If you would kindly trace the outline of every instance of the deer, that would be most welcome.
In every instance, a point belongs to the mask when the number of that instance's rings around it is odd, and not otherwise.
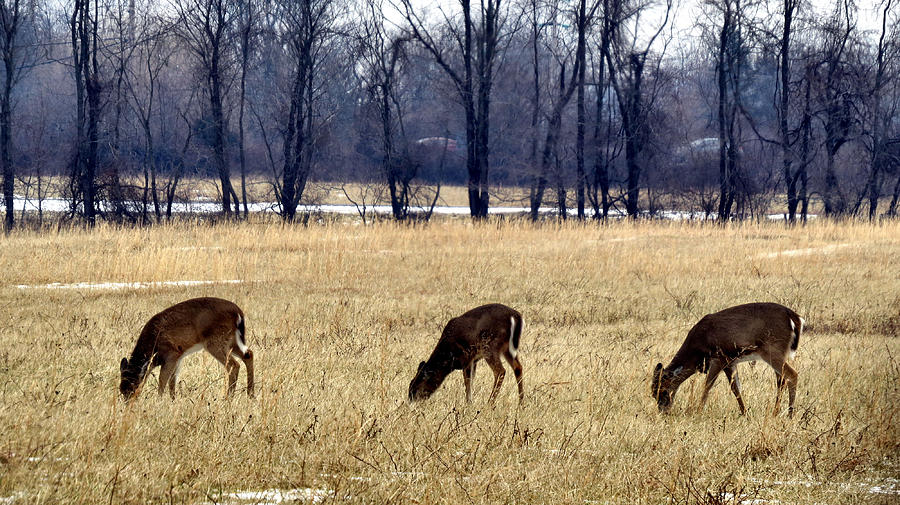
[[[254,397],[254,379],[253,354],[246,344],[245,318],[243,312],[235,303],[220,298],[202,297],[187,300],[174,305],[153,316],[144,326],[129,359],[124,357],[120,364],[121,379],[119,390],[127,402],[134,398],[150,371],[157,366],[161,367],[159,378],[159,394],[163,395],[167,385],[173,401],[175,397],[175,388],[182,360],[187,356],[204,349],[223,365],[228,375],[228,397],[235,391],[238,378],[239,359],[244,363],[247,374],[247,392],[250,397]]]
[[[692,375],[698,372],[707,374],[699,406],[701,410],[719,373],[724,371],[737,402],[741,415],[745,415],[746,410],[741,394],[741,384],[736,367],[738,363],[750,361],[763,360],[775,370],[777,386],[774,411],[777,416],[782,389],[787,386],[789,394],[788,417],[793,416],[798,373],[786,362],[794,357],[805,322],[803,318],[791,309],[776,303],[749,303],[728,308],[705,316],[691,328],[684,342],[667,367],[657,364],[652,375],[651,392],[656,401],[660,412],[667,413],[679,386]]]
[[[457,317],[453,318],[447,323],[437,344],[427,361],[420,362],[416,373],[409,386],[408,396],[410,403],[424,400],[430,397],[453,370],[462,370],[467,403],[472,401],[472,381],[478,360],[484,359],[494,372],[494,382],[488,403],[493,404],[501,387],[506,373],[500,357],[505,359],[512,367],[518,386],[519,405],[524,397],[521,363],[518,354],[523,319],[518,311],[501,304],[489,304],[474,308]]]

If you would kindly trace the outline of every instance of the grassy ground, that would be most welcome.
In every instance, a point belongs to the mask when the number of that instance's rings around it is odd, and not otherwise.
[[[479,225],[458,220],[415,227],[342,223],[290,228],[273,221],[215,225],[178,224],[145,229],[72,230],[43,235],[21,232],[0,240],[0,428],[0,503],[243,503],[335,501],[378,503],[896,503],[900,497],[900,340],[900,222],[877,225],[821,222],[790,230],[779,224],[722,227],[672,223],[542,226],[513,222]],[[742,418],[722,378],[702,413],[694,410],[701,383],[695,376],[680,389],[671,416],[659,415],[648,393],[651,367],[672,357],[691,325],[707,312],[758,299],[781,302],[797,310],[808,322],[795,362],[800,378],[796,418],[769,415],[774,399],[774,373],[764,365],[741,365],[748,415]],[[186,359],[176,401],[157,397],[155,374],[136,402],[126,406],[118,396],[119,360],[130,351],[142,326],[155,312],[184,299],[205,294],[235,300],[246,312],[250,346],[256,354],[258,398],[224,398],[223,368],[205,353]],[[455,372],[429,401],[412,408],[403,401],[418,361],[427,357],[447,319],[490,300],[518,308],[525,320],[520,354],[525,370],[526,404],[518,410],[511,373],[494,408],[486,404],[492,374],[482,365],[476,378],[475,402],[465,404],[461,374]],[[132,282],[236,279],[243,284],[112,290],[21,288],[15,286],[84,282]],[[234,493],[280,489],[257,495]]]

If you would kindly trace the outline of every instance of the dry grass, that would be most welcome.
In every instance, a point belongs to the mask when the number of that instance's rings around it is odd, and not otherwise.
[[[377,204],[390,205],[389,195],[383,182],[360,183],[356,182],[345,183],[328,181],[309,181],[305,191],[302,203],[351,205],[349,197],[358,202],[364,194],[367,199],[366,204],[371,205],[370,199],[377,195]],[[193,176],[185,176],[178,184],[177,199],[189,201],[220,201],[222,196],[218,179]],[[246,189],[249,201],[253,203],[277,201],[271,179],[254,173],[246,179]],[[495,187],[492,190],[492,205],[522,205],[527,199],[527,189]],[[463,185],[441,185],[438,205],[459,206],[468,206],[467,188]],[[47,176],[42,182],[43,198],[65,198],[69,178],[61,176]],[[415,202],[423,205],[430,204],[435,187],[429,185],[421,187],[421,197]],[[120,181],[123,186],[138,189],[143,187],[144,181],[142,177],[126,177]],[[33,189],[26,190],[25,186],[19,185],[16,189],[16,196],[22,196],[27,194],[30,199],[34,199]],[[239,197],[241,193],[239,176],[232,176],[232,184]],[[163,178],[158,182],[161,186],[168,180]]]
[[[338,223],[302,228],[270,221],[219,225],[178,224],[148,229],[97,228],[40,235],[22,232],[0,241],[0,335],[5,346],[0,351],[0,503],[228,503],[330,501],[382,503],[897,503],[900,467],[900,342],[900,224],[818,223],[791,230],[777,224],[720,227],[670,223],[540,226],[512,222],[477,225],[456,220],[419,227]],[[782,302],[796,309],[808,322],[795,363],[800,375],[797,417],[769,416],[774,397],[774,374],[764,366],[742,368],[748,415],[741,418],[722,378],[703,412],[694,412],[700,382],[694,377],[680,390],[672,415],[660,416],[648,394],[651,366],[672,356],[690,326],[705,313],[754,299]],[[117,395],[118,361],[130,351],[143,323],[156,312],[180,300],[204,294],[234,299],[247,313],[249,340],[257,361],[258,399],[224,398],[223,369],[205,353],[186,359],[176,402],[157,396],[153,376],[139,399],[127,407]],[[461,374],[453,374],[431,400],[412,409],[403,401],[416,364],[430,352],[447,318],[490,300],[520,309],[525,319],[521,356],[525,368],[526,406],[517,410],[511,373],[494,408],[485,403],[492,374],[480,366],[473,405],[465,405]],[[16,288],[54,282],[150,282],[242,279],[242,284],[114,290]],[[237,497],[235,491],[298,488],[324,490]],[[813,249],[802,254],[767,257],[770,252]]]

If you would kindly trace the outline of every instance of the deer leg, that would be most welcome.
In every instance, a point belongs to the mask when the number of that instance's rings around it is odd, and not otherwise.
[[[240,366],[231,354],[230,347],[212,346],[207,348],[209,353],[224,366],[228,379],[228,384],[227,395],[229,396],[235,391]]]
[[[776,369],[777,384],[775,408],[774,412],[776,416],[779,412],[780,400],[781,390],[787,385],[789,400],[788,417],[793,418],[794,404],[798,375],[794,369],[787,363],[782,363],[780,369]]]
[[[517,384],[518,389],[519,401],[520,405],[522,403],[524,398],[523,379],[523,371],[522,366],[517,357],[513,357],[508,351],[504,355],[504,357],[513,369]]]
[[[177,360],[176,363],[174,372],[172,374],[168,384],[170,393],[174,399],[175,393],[178,377],[180,373],[181,364],[183,356]]]
[[[255,383],[254,378],[254,366],[253,355],[252,351],[248,350],[245,354],[243,358],[243,362],[245,366],[247,375],[247,391],[249,397],[254,398],[255,396],[254,387]]]
[[[178,361],[173,359],[166,359],[162,364],[159,376],[159,382],[158,391],[160,395],[163,395],[167,386],[169,386],[172,399],[175,399],[175,391],[173,386],[172,386],[178,365]]]
[[[773,414],[776,415],[780,412],[780,401],[782,389],[787,385],[789,394],[789,403],[788,416],[793,417],[793,406],[796,392],[797,376],[796,371],[781,358],[766,360],[774,370],[776,374],[776,396]]]
[[[731,387],[731,389],[737,400],[741,415],[744,415],[746,411],[741,395],[741,386],[739,377],[736,369],[736,365],[731,364],[723,368]]]
[[[465,390],[466,398],[467,403],[471,403],[472,399],[471,389],[472,377],[474,376],[475,366],[474,360],[469,366],[463,368],[463,374]]]
[[[493,403],[496,399],[498,393],[505,377],[505,370],[502,363],[497,355],[493,355],[485,358],[495,375],[495,379],[492,391],[489,399],[489,403]]]
[[[710,359],[709,366],[705,383],[698,409],[698,410],[703,408],[706,402],[710,390],[716,381],[718,374],[722,371],[725,366],[725,363],[723,359],[719,357],[714,357]]]
[[[228,375],[228,385],[227,394],[229,397],[234,393],[238,379],[239,372],[240,366],[237,360],[230,356],[225,366],[226,372]]]

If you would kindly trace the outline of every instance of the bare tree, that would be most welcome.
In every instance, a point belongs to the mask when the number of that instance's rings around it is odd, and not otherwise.
[[[856,7],[852,0],[836,0],[834,11],[820,26],[822,41],[822,50],[817,73],[821,91],[822,111],[820,117],[823,124],[826,161],[823,192],[824,210],[826,215],[844,215],[848,209],[847,197],[839,182],[835,162],[836,155],[843,145],[850,139],[855,121],[854,103],[848,88],[850,71],[847,59],[855,27],[855,17]]]
[[[172,0],[172,6],[177,14],[178,22],[178,32],[193,55],[201,72],[209,108],[204,115],[202,127],[212,150],[214,166],[218,174],[222,193],[222,211],[228,217],[233,212],[239,213],[239,200],[231,183],[226,140],[227,124],[224,101],[227,86],[229,82],[232,63],[229,59],[230,36],[233,32],[236,14],[233,2],[229,0]],[[232,200],[236,207],[232,210]]]
[[[467,154],[468,195],[471,217],[484,219],[488,214],[489,200],[490,111],[492,89],[501,41],[504,8],[502,0],[481,0],[476,10],[480,16],[473,20],[471,0],[458,0],[462,18],[457,20],[441,10],[445,23],[443,28],[454,45],[452,48],[435,37],[412,6],[411,0],[401,0],[400,9],[408,24],[413,36],[434,58],[438,65],[452,81],[461,100],[465,115]],[[453,62],[459,58],[462,68]]]
[[[531,123],[531,147],[529,160],[533,169],[538,166],[538,155],[540,140],[539,122],[541,114],[541,63],[540,46],[543,29],[549,24],[543,22],[541,18],[541,0],[530,0],[528,7],[530,9],[529,18],[531,32],[530,37],[532,73],[533,79],[533,88]]]
[[[112,105],[113,112],[111,130],[108,135],[108,142],[104,142],[104,158],[102,180],[99,190],[100,197],[108,204],[109,210],[117,217],[130,215],[121,183],[120,170],[125,163],[126,156],[122,156],[123,134],[123,130],[128,103],[128,75],[130,63],[141,42],[136,34],[136,25],[138,21],[137,5],[135,0],[113,0],[105,2],[103,6],[105,25],[101,30],[103,42],[99,46],[103,60],[111,67],[112,81],[108,95]]]
[[[102,84],[98,59],[99,45],[99,9],[98,0],[75,0],[69,22],[76,88],[76,104],[77,152],[70,181],[70,189],[73,195],[72,213],[76,213],[79,200],[82,206],[82,212],[89,226],[94,226],[96,221],[96,176],[98,161],[99,130]]]
[[[797,163],[798,167],[794,168],[796,136],[792,134],[789,124],[791,105],[791,91],[794,86],[792,81],[791,42],[794,32],[794,17],[800,6],[802,0],[782,0],[782,17],[781,34],[778,40],[779,80],[777,112],[779,124],[779,138],[782,155],[782,167],[787,199],[788,219],[790,223],[795,223],[798,204],[806,199],[805,191],[798,193],[798,183],[801,176],[801,171],[805,171],[804,163]]]
[[[586,183],[585,160],[584,156],[586,119],[585,100],[586,73],[585,68],[587,63],[586,58],[586,36],[593,18],[593,12],[588,16],[585,1],[581,0],[576,18],[576,25],[578,33],[578,48],[576,52],[576,64],[578,68],[577,77],[576,114],[576,200],[577,216],[579,220],[585,220],[585,193]],[[599,7],[599,2],[594,2],[592,8],[594,12]]]
[[[623,126],[627,172],[625,202],[627,215],[635,218],[639,210],[639,187],[642,169],[639,157],[644,149],[648,134],[647,113],[652,104],[645,102],[644,80],[647,61],[654,43],[668,25],[673,6],[673,0],[665,0],[665,13],[661,22],[653,29],[645,42],[641,42],[637,37],[638,30],[628,28],[632,24],[639,24],[641,15],[651,4],[626,0],[606,0],[604,14],[610,18],[611,40],[610,47],[605,56],[609,67],[610,80],[616,95]]]
[[[896,0],[882,0],[880,5],[881,17],[881,27],[875,54],[875,64],[873,81],[870,93],[871,103],[869,115],[871,134],[869,177],[866,186],[866,195],[868,199],[868,218],[873,221],[877,215],[878,201],[881,195],[882,179],[889,163],[890,151],[888,145],[891,122],[897,111],[895,107],[884,108],[883,98],[887,84],[899,78],[897,65],[900,58],[900,18]]]
[[[619,153],[618,135],[613,135],[613,128],[612,113],[606,114],[607,122],[605,130],[605,138],[603,138],[603,121],[606,95],[609,88],[609,83],[606,77],[606,55],[610,52],[611,36],[614,19],[605,13],[611,5],[610,0],[602,1],[603,13],[600,25],[600,37],[599,46],[596,51],[596,61],[594,65],[596,96],[596,115],[593,134],[593,141],[595,149],[593,174],[588,195],[594,211],[595,218],[607,218],[612,204],[610,193],[610,179],[609,170],[610,166]]]
[[[357,42],[364,67],[362,77],[368,92],[371,96],[379,117],[381,128],[382,152],[382,168],[388,187],[393,217],[399,221],[408,218],[411,191],[410,185],[414,171],[407,169],[411,162],[408,150],[403,121],[403,113],[395,86],[404,54],[404,45],[411,39],[401,33],[391,34],[385,24],[383,0],[366,0],[357,38]],[[398,152],[397,145],[399,141],[402,147],[402,152]],[[397,139],[397,132],[401,138]]]
[[[557,149],[560,137],[563,112],[577,88],[583,88],[587,30],[600,3],[594,2],[588,7],[586,0],[579,0],[574,15],[577,39],[571,76],[566,80],[566,64],[567,56],[562,56],[560,63],[559,93],[550,115],[539,170],[531,189],[530,199],[532,220],[537,220],[547,182],[547,176],[551,163],[558,159]],[[584,198],[583,189],[584,175],[583,154],[584,128],[583,93],[582,91],[579,118],[581,123],[578,127],[581,147],[580,151],[581,159],[578,169],[578,178],[581,184],[579,219],[584,217]],[[557,194],[560,217],[565,219],[567,213],[565,191],[558,186]]]
[[[141,222],[145,224],[149,222],[148,211],[151,203],[157,223],[161,220],[162,215],[157,182],[158,171],[156,138],[152,121],[159,114],[159,80],[164,69],[168,66],[176,48],[170,39],[170,27],[161,20],[144,11],[139,29],[142,42],[136,50],[136,65],[128,73],[125,80],[133,112],[143,134],[143,158],[141,163],[144,181],[141,202]]]
[[[247,75],[254,43],[256,38],[258,10],[256,0],[237,0],[238,18],[238,33],[240,60],[239,106],[238,121],[238,142],[241,183],[241,198],[243,202],[244,217],[248,217],[248,201],[246,189],[246,175],[247,169],[246,165],[245,112]]]
[[[284,159],[280,182],[276,181],[276,190],[283,218],[289,221],[294,221],[297,207],[305,189],[313,165],[317,123],[317,113],[316,106],[320,99],[319,83],[325,77],[319,73],[323,65],[329,39],[334,33],[336,18],[336,6],[332,0],[282,0],[279,5],[279,11],[283,21],[284,30],[283,37],[287,50],[287,62],[292,76],[287,119],[283,129],[284,134],[283,149]]]
[[[0,91],[0,163],[2,163],[3,193],[5,208],[4,230],[7,234],[14,227],[14,185],[16,173],[12,158],[12,141],[11,134],[13,127],[12,110],[13,106],[12,97],[13,88],[22,76],[29,55],[23,53],[19,46],[22,38],[23,25],[27,26],[28,21],[27,17],[32,13],[27,10],[23,10],[19,0],[0,0],[0,57],[3,63],[3,87]]]
[[[741,137],[741,96],[743,81],[743,73],[747,57],[746,12],[752,6],[752,2],[739,0],[705,0],[704,5],[709,9],[711,19],[716,32],[714,48],[716,67],[717,97],[717,123],[719,146],[719,191],[718,219],[723,222],[731,218],[739,177],[739,157]]]

